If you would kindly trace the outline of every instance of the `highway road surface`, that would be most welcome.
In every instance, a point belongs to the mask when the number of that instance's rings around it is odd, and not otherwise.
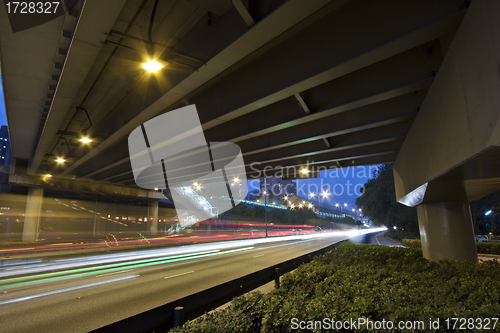
[[[309,253],[358,234],[357,230],[352,235],[348,232],[325,233],[210,243],[100,255],[94,255],[77,258],[61,259],[49,262],[33,259],[27,262],[15,261],[5,263],[0,272],[0,332],[87,332],[136,314],[284,261]]]

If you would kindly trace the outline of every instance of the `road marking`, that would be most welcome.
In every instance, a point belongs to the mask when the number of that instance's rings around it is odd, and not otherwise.
[[[134,269],[127,269],[129,270],[125,270],[109,273],[97,275],[94,277],[99,277],[111,275],[118,274],[120,273],[132,271]]]
[[[255,256],[252,258],[257,258],[265,255],[263,254]]]
[[[378,244],[379,245],[381,245],[378,239],[378,233],[375,237]]]
[[[195,271],[189,271],[191,272],[187,272],[171,276],[166,277],[163,279],[167,279],[180,276],[192,273]]]

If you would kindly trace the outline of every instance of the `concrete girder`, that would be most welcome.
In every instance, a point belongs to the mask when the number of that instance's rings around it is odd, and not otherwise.
[[[322,140],[317,140],[283,148],[272,151],[268,151],[251,155],[244,159],[247,165],[258,161],[262,163],[273,162],[291,158],[305,157],[309,156],[313,157],[318,154],[335,151],[346,150],[359,147],[376,145],[381,143],[404,139],[411,126],[413,119],[401,122],[354,132],[332,137],[332,143],[330,148],[325,149]]]
[[[93,64],[102,46],[102,42],[106,35],[112,27],[126,0],[103,0],[95,2],[86,2],[79,19],[77,28],[73,36],[56,92],[55,93],[46,123],[37,147],[35,149],[34,156],[28,169],[28,174],[35,174],[46,154],[52,147],[54,138],[68,112],[71,112],[70,108],[82,85],[88,72]]]
[[[379,101],[385,98],[392,98],[399,94],[415,91],[430,85],[433,76],[432,72],[436,73],[442,60],[439,50],[439,44],[436,40],[379,62],[302,92],[301,96],[297,94],[269,105],[250,113],[229,121],[205,131],[206,138],[212,142],[229,140],[236,142],[282,129],[326,117],[336,113],[345,112],[353,108]],[[433,52],[429,54],[429,48],[433,48]],[[423,82],[420,87],[417,82]],[[297,104],[298,95],[300,99]]]
[[[272,133],[273,137],[269,135],[251,139],[239,143],[246,161],[249,155],[262,153],[267,151],[271,154],[279,154],[290,147],[311,142],[310,149],[314,145],[314,151],[324,151],[324,145],[317,144],[317,140],[324,138],[330,138],[351,133],[359,133],[369,129],[413,120],[425,95],[423,91],[415,93],[412,89],[408,89],[411,93],[396,97],[380,102],[339,114],[335,114],[329,117],[284,130]],[[131,173],[128,165],[125,166],[125,171],[115,172],[114,168],[121,164],[128,163],[130,158],[126,157],[118,162],[99,168],[86,177],[107,171],[104,179],[109,180],[115,177],[120,177]],[[275,137],[278,141],[274,144]]]
[[[228,122],[232,126],[220,125],[224,127],[219,130],[219,126],[205,133],[207,140],[212,142],[221,141],[228,141],[237,142],[244,139],[262,135],[270,132],[289,127],[301,132],[302,128],[296,127],[292,127],[298,125],[306,126],[310,122],[316,124],[324,117],[330,117],[323,120],[327,121],[333,115],[349,111],[350,110],[402,95],[417,91],[430,86],[433,78],[429,77],[397,88],[370,96],[342,105],[316,112],[308,116],[303,116],[303,110],[296,106],[296,102],[295,98],[290,98],[276,103],[260,110],[256,117],[260,116],[264,123],[251,121],[244,116],[235,120],[237,122]],[[268,128],[261,131],[235,138],[231,136],[237,133],[241,133],[241,127],[245,124],[257,124],[262,127],[269,126],[273,124],[266,123],[266,119],[270,119],[269,115],[271,106],[276,116],[271,120],[274,124],[284,120],[280,119],[283,107],[289,111],[284,118],[297,119]],[[128,163],[128,156],[110,165],[104,160],[94,162],[95,170],[86,174],[82,177],[90,177],[100,172],[123,163]],[[123,147],[125,141],[121,141],[118,146]],[[295,112],[290,112],[294,107],[296,107]],[[414,111],[421,105],[417,104]],[[223,136],[217,135],[224,132]],[[126,152],[123,156],[127,156]]]
[[[500,87],[498,60],[500,55],[500,24],[495,16],[500,10],[500,2],[485,2],[473,2],[451,45],[440,69],[423,103],[420,111],[402,147],[394,166],[396,192],[397,200],[401,199],[422,185],[439,179],[444,180],[447,173],[467,162],[479,158],[481,162],[474,167],[479,171],[467,174],[455,173],[455,182],[471,181],[476,177],[481,178],[482,169],[487,165],[488,161],[480,156],[500,143],[500,98],[498,94]],[[444,202],[448,201],[447,195],[441,192]],[[455,192],[450,188],[449,195],[456,196]],[[439,200],[433,195],[427,192],[434,200]],[[490,174],[489,178],[494,178],[495,174]],[[491,192],[495,189],[489,188]]]
[[[335,11],[296,33],[265,53],[259,53],[259,58],[237,66],[219,82],[215,82],[209,87],[191,98],[194,89],[188,91],[174,88],[117,131],[105,141],[67,168],[63,173],[68,174],[80,165],[94,157],[127,135],[134,128],[157,114],[177,107],[186,102],[197,104],[201,119],[205,130],[224,122],[313,87],[362,68],[435,39],[444,34],[456,29],[463,16],[462,2],[457,0],[448,0],[445,5],[427,1],[412,2],[412,6],[394,9],[393,17],[399,17],[396,12],[409,10],[412,20],[389,20],[382,14],[373,16],[366,7],[361,10],[366,16],[357,14],[361,9],[356,7],[347,9],[349,2],[338,10],[356,11],[355,17],[365,20],[364,25],[385,26],[384,31],[393,23],[390,33],[386,37],[364,36],[344,35],[338,26],[330,24],[333,14],[335,19],[344,24],[353,24],[340,17],[347,12],[339,14]],[[246,34],[224,51],[231,49],[256,29],[283,10],[287,10],[288,2],[257,24]],[[325,55],[325,45],[336,45],[345,46],[337,55]],[[262,85],[262,72],[273,67],[273,78],[266,78],[266,84]],[[221,95],[221,83],[224,88],[224,96],[231,96],[231,102],[226,98],[221,112],[220,98],[214,98]],[[308,61],[311,53],[318,54],[319,60],[312,62]],[[310,33],[317,35],[315,42],[311,45]],[[354,44],[349,41],[359,37],[359,43]],[[205,70],[203,66],[193,77]],[[300,68],[298,71],[289,71],[290,68]],[[300,65],[290,67],[292,61]],[[375,24],[383,18],[384,24]],[[281,75],[281,70],[286,71],[286,75]],[[291,73],[298,77],[290,78]],[[245,87],[240,86],[244,80]],[[284,61],[283,55],[288,55]]]
[[[257,59],[234,71],[215,84],[188,101],[198,106],[204,131],[230,120],[237,118],[280,100],[291,97],[294,93],[302,92],[418,46],[437,38],[444,33],[457,28],[463,16],[462,3],[456,0],[453,10],[449,5],[436,9],[431,20],[429,14],[436,3],[426,1],[417,3],[411,2],[412,6],[397,6],[389,11],[392,19],[381,14],[379,5],[390,5],[384,2],[363,2],[363,8],[357,7],[361,2],[349,2],[310,26],[294,35]],[[373,30],[369,35],[352,28],[359,21],[359,26],[394,30],[388,34],[378,34]],[[326,45],[335,45],[335,52],[330,52]],[[412,16],[410,21],[399,18]],[[272,68],[272,75],[265,74]],[[407,9],[413,13],[404,13]],[[265,84],[261,84],[264,77]]]
[[[68,174],[84,163],[95,157],[118,142],[126,138],[131,131],[141,124],[162,112],[168,107],[182,104],[187,96],[206,84],[210,85],[216,78],[221,73],[264,46],[269,47],[278,43],[287,36],[285,32],[300,28],[305,24],[317,19],[316,11],[328,4],[329,0],[318,0],[313,3],[307,3],[300,1],[288,1],[256,25],[233,43],[207,62],[205,66],[194,72],[155,102],[144,109],[138,110],[138,114],[115,132],[103,142],[66,169],[62,174]],[[328,6],[330,11],[335,9],[342,1],[336,1]]]
[[[323,171],[349,167],[369,165],[375,165],[387,163],[392,163],[395,159],[397,155],[397,150],[392,151],[383,151],[376,153],[372,153],[364,155],[345,157],[327,161],[319,161],[309,164],[309,168],[316,170]],[[306,165],[300,164],[292,164],[288,165],[284,165],[278,168],[271,169],[267,169],[264,175],[264,169],[247,170],[247,175],[248,179],[252,179],[265,177],[281,176],[281,174],[288,175],[288,177],[300,179],[300,170]]]
[[[267,167],[270,170],[280,169],[281,167],[296,166],[301,166],[321,164],[337,160],[355,159],[376,154],[381,154],[389,152],[397,152],[402,144],[403,140],[398,140],[380,143],[372,146],[368,146],[356,147],[351,149],[319,153],[309,158],[309,156],[298,157],[263,163],[256,162],[247,166],[247,170],[257,169],[262,170]]]
[[[364,155],[356,156],[352,156],[331,161],[318,162],[314,164],[314,168],[322,168],[319,170],[334,170],[340,168],[359,166],[366,166],[383,164],[388,163],[393,163],[395,160],[397,155],[397,151],[389,151],[387,152],[383,152]],[[262,172],[257,172],[247,171],[247,176],[248,180],[261,178],[264,176]],[[136,183],[128,178],[121,180],[115,182],[125,185],[133,186]],[[294,167],[297,172],[295,178],[301,179],[299,171],[302,165],[290,165],[291,171]],[[273,176],[269,172],[268,176]],[[290,173],[292,176],[292,171]]]
[[[271,150],[280,149],[285,147],[299,144],[324,138],[329,138],[366,129],[373,128],[399,122],[413,118],[418,111],[418,108],[425,94],[421,91],[416,94],[411,93],[359,108],[351,111],[338,114],[299,126],[289,128],[258,137],[243,141],[238,143],[243,153],[244,158],[249,155]]]
[[[449,48],[441,67],[410,130],[394,164],[394,175],[397,201],[409,206],[417,206],[420,232],[424,257],[435,261],[446,259],[477,262],[477,256],[472,222],[468,200],[478,199],[500,188],[500,148],[500,99],[499,95],[500,23],[498,17],[500,1],[473,1]]]
[[[9,126],[9,133],[13,157],[27,159],[31,158],[43,106],[42,101],[46,100],[46,95],[54,65],[54,54],[58,44],[65,18],[64,15],[45,24],[15,33],[12,32],[5,6],[0,6],[0,33],[1,69],[2,83],[6,110]],[[19,68],[25,69],[27,73],[19,72]]]
[[[403,123],[397,123],[368,130],[351,133],[338,137],[336,146],[326,150],[321,140],[314,141],[278,150],[255,155],[250,159],[246,159],[245,166],[249,167],[253,162],[259,162],[264,165],[281,161],[292,160],[296,160],[300,158],[309,158],[313,159],[327,153],[331,153],[341,151],[351,151],[356,148],[374,146],[375,151],[378,145],[396,141],[400,144],[404,138],[411,125],[411,120]],[[128,168],[126,171],[114,174],[110,172],[107,178],[101,179],[106,181],[113,180],[119,182],[133,180],[132,173]]]
[[[258,162],[246,166],[247,173],[258,170],[281,170],[286,167],[294,167],[301,168],[308,165],[319,165],[328,163],[339,160],[349,160],[371,156],[390,153],[398,151],[402,143],[402,139],[395,141],[390,141],[381,143],[371,146],[367,146],[357,147],[347,150],[332,151],[326,152],[321,152],[311,158],[309,156],[285,159],[275,162],[258,163]],[[181,169],[175,170],[170,170],[167,176],[169,183],[181,179],[186,179],[185,172],[185,168]],[[205,173],[199,173],[194,170],[190,173],[193,178],[205,175]],[[121,181],[130,181],[134,179],[129,176],[127,179]]]
[[[67,179],[55,177],[48,178],[39,176],[24,175],[18,174],[11,174],[9,178],[9,183],[13,185],[22,186],[33,187],[63,191],[78,192],[90,194],[99,194],[107,196],[136,198],[141,199],[150,199],[161,200],[163,197],[161,193],[154,191],[142,189],[135,187],[128,187],[101,182],[80,180]]]

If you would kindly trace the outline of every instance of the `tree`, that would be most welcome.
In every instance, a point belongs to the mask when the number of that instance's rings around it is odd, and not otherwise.
[[[499,225],[500,207],[500,191],[497,191],[476,201],[472,201],[470,204],[472,219],[474,230],[476,235],[485,234],[491,232],[497,235],[500,231]],[[485,213],[490,210],[493,210],[487,217]]]
[[[364,187],[364,193],[356,199],[356,205],[363,209],[365,216],[369,216],[375,225],[384,225],[389,228],[396,226],[399,230],[412,233],[418,233],[418,222],[416,208],[404,206],[396,201],[394,180],[392,164],[386,164],[379,167],[374,173],[374,178],[368,180]]]

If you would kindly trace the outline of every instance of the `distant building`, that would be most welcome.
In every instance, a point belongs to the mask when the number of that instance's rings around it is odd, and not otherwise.
[[[260,184],[261,194],[265,191],[274,198],[277,199],[283,196],[287,196],[296,195],[297,189],[296,182],[292,180],[284,180],[280,177],[270,177],[265,179],[260,179]]]
[[[12,156],[9,137],[8,132],[8,127],[4,125],[5,126],[1,126],[0,131],[0,166],[10,166],[12,161]]]

